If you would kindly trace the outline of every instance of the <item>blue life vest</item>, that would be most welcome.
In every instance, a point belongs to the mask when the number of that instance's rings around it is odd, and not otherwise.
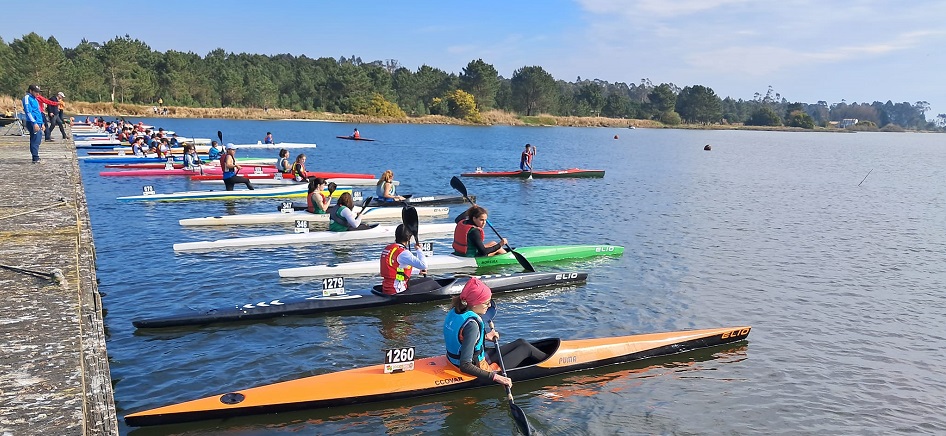
[[[462,344],[460,338],[461,332],[463,327],[468,321],[473,320],[478,326],[480,331],[479,338],[474,348],[473,361],[474,366],[481,366],[480,362],[485,361],[484,342],[486,332],[484,323],[480,316],[471,310],[467,310],[462,314],[457,314],[455,309],[451,308],[446,316],[444,324],[444,338],[448,360],[455,365],[459,366],[461,363],[459,359]]]

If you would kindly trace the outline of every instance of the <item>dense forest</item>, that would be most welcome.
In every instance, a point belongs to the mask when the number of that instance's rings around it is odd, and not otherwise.
[[[591,116],[656,120],[668,125],[689,124],[735,124],[812,128],[847,119],[858,119],[856,127],[889,130],[942,130],[946,124],[946,114],[939,114],[932,123],[926,120],[930,105],[926,102],[818,103],[791,102],[770,88],[748,100],[718,97],[711,88],[699,85],[679,86],[669,83],[653,84],[648,78],[636,83],[611,83],[595,79],[557,80],[540,66],[524,66],[514,71],[511,78],[503,78],[492,65],[480,59],[472,60],[458,75],[425,64],[413,71],[393,60],[365,62],[358,57],[318,58],[288,55],[232,54],[218,48],[203,56],[190,52],[152,50],[147,44],[127,35],[101,43],[83,41],[73,48],[63,48],[53,36],[45,39],[34,32],[8,43],[0,39],[0,94],[20,97],[29,83],[39,83],[48,94],[63,90],[72,100],[173,106],[278,108],[395,117],[445,115],[479,123],[482,111],[497,109],[522,115]]]

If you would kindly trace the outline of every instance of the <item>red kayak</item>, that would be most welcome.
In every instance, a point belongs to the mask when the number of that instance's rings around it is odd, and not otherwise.
[[[516,171],[486,171],[478,170],[474,172],[462,173],[461,176],[468,177],[496,177],[517,178],[526,179],[531,177],[534,178],[603,178],[606,170],[594,170],[575,168],[561,170],[525,171],[518,170]]]
[[[109,164],[103,165],[107,168],[126,169],[164,169],[166,165],[165,163],[133,163],[129,164]],[[261,167],[265,170],[270,168],[275,170],[275,165],[256,165]],[[173,168],[179,169],[183,167],[183,163],[173,163]]]
[[[376,177],[370,174],[345,173],[339,172],[321,172],[323,171],[313,172],[311,171],[306,173],[308,177],[320,177],[326,179],[348,178],[361,179],[375,179]],[[275,170],[264,169],[262,174],[253,173],[251,169],[249,174],[240,173],[249,179],[271,179],[275,177]],[[214,175],[209,175],[191,174],[191,180],[216,180],[220,178],[219,171]],[[294,176],[288,173],[282,173],[283,179],[290,179]]]
[[[362,141],[376,141],[373,139],[366,138],[360,137],[356,138],[351,136],[336,136],[336,138],[349,140]]]
[[[206,166],[201,169],[186,169],[182,168],[166,169],[163,166],[159,169],[135,169],[127,171],[106,171],[98,173],[100,176],[113,177],[140,177],[163,176],[176,176],[209,175],[212,179],[217,179],[221,177],[222,171],[219,166]],[[256,167],[252,166],[243,166],[238,174],[245,176],[255,175]],[[270,166],[269,168],[261,167],[263,176],[272,178],[276,170],[274,166]]]

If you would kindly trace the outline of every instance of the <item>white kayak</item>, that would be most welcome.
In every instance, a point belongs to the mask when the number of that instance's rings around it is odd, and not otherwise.
[[[183,219],[179,220],[179,224],[184,226],[246,225],[284,223],[293,223],[297,220],[304,220],[310,222],[329,223],[329,214],[313,214],[306,211],[294,211],[288,212],[273,212],[204,217]],[[370,207],[361,214],[362,220],[401,219],[402,208],[394,207]],[[449,214],[449,207],[415,207],[419,217],[445,216]],[[360,211],[360,207],[354,207],[355,214]]]
[[[280,277],[285,278],[315,277],[379,275],[379,264],[377,259],[368,261],[350,262],[331,265],[321,265],[279,269],[278,273]],[[474,268],[478,266],[476,258],[468,257],[462,257],[450,254],[427,256],[425,260],[428,266],[427,272],[442,270],[459,270],[465,268]],[[422,235],[427,233],[427,229],[431,225],[422,225],[421,230]]]
[[[314,143],[286,143],[286,142],[271,144],[265,144],[261,142],[257,142],[256,144],[233,144],[238,149],[273,149],[277,150],[283,148],[287,149],[304,148],[315,148],[318,146]]]
[[[301,184],[306,184],[309,182],[297,182],[292,179],[284,178],[281,173],[276,173],[272,179],[267,178],[257,179],[252,179],[251,183],[255,185],[260,185],[279,186]],[[333,182],[340,186],[377,186],[379,179],[340,178],[339,178],[326,179],[329,182]],[[222,179],[215,179],[213,180],[200,180],[197,182],[204,183],[222,185],[224,184]],[[394,185],[399,185],[399,181],[394,181]]]
[[[291,185],[272,188],[260,188],[252,190],[244,189],[229,191],[224,190],[198,191],[189,191],[160,194],[146,194],[131,196],[117,197],[121,201],[173,201],[196,200],[216,200],[250,198],[272,198],[305,197],[309,188],[305,185]],[[351,188],[339,187],[333,194],[337,196],[344,192],[352,192]]]
[[[173,244],[174,251],[191,251],[212,250],[224,248],[228,249],[309,244],[326,243],[338,243],[385,239],[394,240],[394,232],[398,225],[378,225],[368,229],[342,232],[324,231],[238,238],[224,239],[213,241],[203,241]],[[445,223],[443,224],[427,224],[423,226],[424,235],[448,235],[454,233],[455,223]],[[379,264],[375,259],[374,264],[376,270]]]

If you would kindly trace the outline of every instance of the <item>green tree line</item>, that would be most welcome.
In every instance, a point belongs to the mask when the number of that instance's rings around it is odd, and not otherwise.
[[[365,62],[359,57],[317,58],[289,55],[233,54],[219,48],[203,56],[190,52],[152,50],[146,43],[128,36],[118,36],[102,44],[83,40],[75,48],[63,48],[54,37],[44,38],[34,32],[7,43],[0,38],[0,93],[20,97],[30,83],[38,83],[48,92],[64,91],[70,98],[78,101],[149,104],[195,107],[277,108],[400,117],[440,114],[478,122],[483,111],[498,109],[523,115],[592,116],[657,120],[670,125],[736,123],[767,126],[782,125],[809,128],[852,117],[879,127],[893,125],[906,129],[934,129],[946,123],[946,115],[940,114],[936,123],[927,122],[925,114],[930,109],[927,102],[905,103],[810,103],[789,102],[771,88],[751,100],[718,97],[711,88],[697,84],[681,88],[671,83],[653,84],[648,78],[634,84],[577,78],[574,82],[556,79],[540,66],[524,66],[514,71],[509,79],[500,76],[494,66],[480,59],[473,60],[457,75],[426,64],[412,71],[393,60]]]

